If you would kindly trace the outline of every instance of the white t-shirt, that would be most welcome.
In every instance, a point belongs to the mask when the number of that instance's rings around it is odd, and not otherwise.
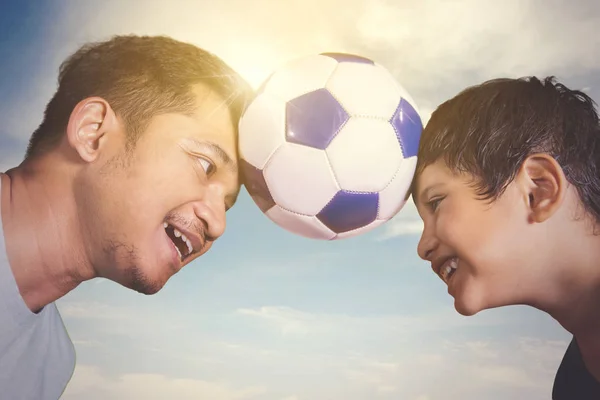
[[[0,399],[13,400],[58,400],[72,376],[75,366],[75,350],[55,304],[49,304],[36,314],[32,313],[21,297],[10,266],[9,266],[1,218],[0,219]]]

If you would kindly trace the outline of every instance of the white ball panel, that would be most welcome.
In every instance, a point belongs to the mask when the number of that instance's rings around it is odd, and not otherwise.
[[[290,62],[274,73],[265,86],[264,91],[273,95],[285,102],[302,95],[324,87],[327,81],[337,66],[337,61],[329,57],[318,55],[313,55]]]
[[[367,225],[357,229],[351,231],[340,233],[335,237],[336,240],[340,239],[344,239],[364,234],[384,224],[386,221],[378,219]]]
[[[339,186],[344,190],[364,192],[376,192],[382,190],[390,181],[400,166],[403,155],[394,130],[390,124],[384,121],[369,118],[353,117],[346,124],[334,139],[326,150]]]
[[[333,232],[324,225],[314,216],[306,216],[292,213],[276,205],[267,211],[266,215],[273,221],[290,232],[306,237],[314,239],[329,240],[335,237],[335,233]]]
[[[403,207],[406,201],[405,199],[411,184],[416,167],[417,156],[403,159],[400,167],[392,180],[387,187],[380,192],[379,197],[379,204],[378,219],[388,220],[395,216]]]
[[[393,115],[401,99],[400,91],[397,83],[390,73],[380,66],[367,64],[346,62],[339,64],[327,83],[326,87],[340,103],[351,116],[361,115],[389,120]]]
[[[263,93],[257,97],[247,109],[240,121],[239,126],[239,145],[240,157],[256,167],[262,170],[269,158],[278,147],[285,142],[285,104],[272,96]]]
[[[291,143],[284,143],[273,155],[264,169],[264,177],[274,201],[283,208],[301,214],[311,216],[316,215],[333,197],[339,190],[329,164],[325,151]]]

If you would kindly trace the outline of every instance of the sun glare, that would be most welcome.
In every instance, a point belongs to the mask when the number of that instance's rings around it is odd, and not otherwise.
[[[246,44],[230,48],[230,52],[221,53],[230,65],[256,90],[280,64],[286,61],[281,55],[277,56],[275,51],[270,46],[255,44],[250,45]]]

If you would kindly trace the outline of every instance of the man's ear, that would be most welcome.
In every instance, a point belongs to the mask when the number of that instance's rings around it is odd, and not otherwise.
[[[69,145],[76,151],[80,158],[86,162],[93,162],[98,156],[103,147],[108,132],[115,127],[116,119],[114,112],[106,100],[98,97],[91,97],[85,99],[78,103],[71,113],[67,127],[66,134]]]
[[[545,221],[553,215],[560,207],[564,199],[568,184],[562,168],[552,156],[544,153],[530,155],[527,157],[517,175],[517,179],[527,205],[531,221],[539,223]]]

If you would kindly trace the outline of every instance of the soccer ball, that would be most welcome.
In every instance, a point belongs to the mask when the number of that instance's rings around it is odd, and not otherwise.
[[[297,59],[277,70],[267,78],[242,116],[239,126],[239,147],[242,177],[247,191],[261,211],[272,221],[289,232],[312,239],[331,240],[346,238],[365,233],[385,223],[403,208],[415,170],[417,150],[423,126],[415,103],[407,92],[384,67],[366,58],[351,54],[323,53]]]

